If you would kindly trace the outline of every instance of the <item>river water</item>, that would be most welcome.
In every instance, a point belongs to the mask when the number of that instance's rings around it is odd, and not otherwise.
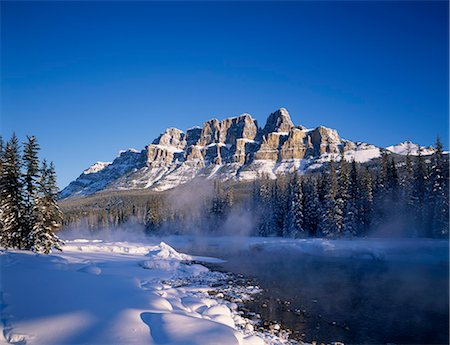
[[[306,341],[329,342],[339,341],[349,344],[449,344],[449,276],[448,241],[387,241],[350,241],[346,243],[329,241],[320,242],[295,242],[255,239],[251,242],[217,238],[208,239],[183,241],[167,241],[177,248],[194,255],[206,255],[222,258],[227,261],[219,265],[220,269],[256,279],[263,292],[246,305],[248,309],[261,315],[262,320],[278,322],[293,332],[292,337]]]

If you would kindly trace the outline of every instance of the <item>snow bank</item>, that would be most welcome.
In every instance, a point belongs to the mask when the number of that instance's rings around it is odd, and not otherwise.
[[[224,344],[248,345],[284,343],[281,339],[255,332],[250,320],[245,319],[238,314],[236,304],[226,300],[218,293],[215,298],[210,297],[211,284],[221,279],[226,282],[228,277],[222,273],[209,271],[206,267],[192,262],[192,257],[178,252],[164,242],[157,245],[77,239],[66,243],[63,253],[43,255],[20,251],[0,251],[0,262],[4,279],[1,286],[1,305],[3,333],[6,340],[12,343],[49,345],[54,344],[181,344],[185,345]]]

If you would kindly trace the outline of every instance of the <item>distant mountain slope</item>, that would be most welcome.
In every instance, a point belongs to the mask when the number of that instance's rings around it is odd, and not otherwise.
[[[243,180],[252,180],[264,172],[274,179],[275,175],[297,170],[308,170],[320,168],[322,164],[332,159],[339,160],[342,151],[346,160],[354,160],[361,163],[379,157],[383,151],[393,154],[418,154],[418,145],[406,142],[383,149],[370,144],[342,139],[335,130],[322,126],[312,129],[294,125],[287,110],[282,108],[269,115],[264,127],[260,128],[251,115],[247,114],[221,120],[213,119],[205,122],[203,127],[192,127],[185,132],[175,128],[169,128],[141,151],[131,149],[124,151],[111,163],[98,162],[86,170],[74,181],[69,184],[61,193],[61,199],[79,195],[86,195],[105,190],[153,189],[158,190],[166,190],[187,182],[196,177]],[[433,154],[433,148],[426,148],[422,154]]]

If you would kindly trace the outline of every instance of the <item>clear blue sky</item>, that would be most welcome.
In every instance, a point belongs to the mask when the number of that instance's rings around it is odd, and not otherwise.
[[[424,145],[433,144],[438,132],[448,145],[448,2],[378,2],[356,1],[326,2],[228,2],[188,2],[9,2],[1,1],[1,61],[2,83],[1,124],[2,134],[8,138],[14,130],[23,139],[27,133],[36,135],[42,147],[41,156],[55,162],[62,188],[95,161],[112,161],[120,149],[131,147],[141,149],[167,127],[189,128],[213,117],[222,118],[247,112],[252,114],[262,126],[269,113],[280,107],[287,107],[295,123],[311,127],[321,124],[338,129],[342,137],[387,146],[408,139]]]

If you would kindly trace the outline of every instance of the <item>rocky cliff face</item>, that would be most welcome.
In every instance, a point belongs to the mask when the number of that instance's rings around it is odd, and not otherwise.
[[[205,122],[203,127],[194,127],[184,132],[175,128],[169,128],[142,151],[129,150],[122,153],[110,164],[99,164],[86,170],[81,176],[61,192],[61,198],[77,195],[90,194],[102,190],[134,189],[151,188],[158,190],[169,189],[197,177],[244,180],[253,179],[264,173],[272,177],[294,170],[306,170],[316,168],[332,157],[338,159],[341,152],[345,152],[345,158],[362,162],[380,156],[380,148],[363,143],[356,143],[340,138],[336,131],[322,126],[312,129],[294,125],[287,110],[282,108],[269,115],[263,129],[259,128],[257,122],[248,114],[222,120],[213,119]]]

